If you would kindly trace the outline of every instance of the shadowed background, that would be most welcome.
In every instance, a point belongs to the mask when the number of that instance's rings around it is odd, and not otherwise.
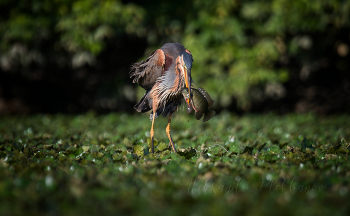
[[[194,61],[192,74],[196,87],[204,87],[216,102],[214,109],[218,111],[225,109],[239,113],[250,112],[306,112],[311,111],[321,114],[349,112],[350,102],[350,72],[349,68],[350,22],[349,18],[350,2],[318,0],[308,1],[236,1],[226,0],[204,1],[105,1],[85,0],[81,1],[59,0],[22,0],[16,1],[2,0],[0,7],[0,114],[37,113],[78,113],[94,110],[99,113],[105,113],[113,111],[125,111],[134,112],[132,107],[143,94],[142,89],[132,82],[127,75],[131,64],[147,57],[151,52],[167,42],[180,42],[193,53]]]

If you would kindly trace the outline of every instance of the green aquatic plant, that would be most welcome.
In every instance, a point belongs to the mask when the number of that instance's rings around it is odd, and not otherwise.
[[[1,117],[0,125],[0,215],[47,214],[62,214],[66,215],[87,214],[148,214],[159,215],[170,214],[178,215],[197,214],[202,215],[235,214],[269,215],[282,214],[297,215],[301,213],[309,215],[342,215],[349,210],[348,203],[350,196],[349,177],[350,117],[345,115],[341,116],[317,117],[311,114],[304,115],[290,114],[285,116],[267,115],[249,115],[238,117],[225,112],[215,116],[207,123],[198,122],[193,116],[178,112],[177,120],[173,122],[174,142],[179,150],[177,154],[173,153],[168,143],[161,142],[168,137],[158,128],[159,139],[155,143],[155,151],[153,155],[149,148],[148,120],[135,115],[121,114],[113,114],[97,116],[92,113],[81,115],[44,115]],[[166,118],[161,118],[159,124],[166,124]]]

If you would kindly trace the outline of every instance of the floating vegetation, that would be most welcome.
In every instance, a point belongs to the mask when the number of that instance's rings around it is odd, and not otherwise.
[[[350,116],[317,117],[313,115],[300,115],[292,114],[284,116],[266,115],[250,115],[239,117],[223,112],[206,124],[196,121],[194,117],[185,113],[178,113],[176,120],[172,122],[173,138],[179,154],[172,153],[165,132],[160,127],[154,129],[159,136],[155,143],[155,154],[150,153],[149,120],[126,114],[113,114],[102,116],[96,116],[91,113],[76,116],[56,115],[40,115],[25,117],[4,117],[0,119],[0,215],[46,214],[51,215],[59,214],[66,215],[89,214],[98,211],[98,214],[206,215],[229,214],[273,215],[282,214],[299,215],[301,211],[306,215],[340,215],[349,210],[350,148]],[[160,124],[167,124],[167,118],[161,118]]]

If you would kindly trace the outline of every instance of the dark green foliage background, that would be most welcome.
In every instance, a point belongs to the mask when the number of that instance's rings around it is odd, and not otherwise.
[[[132,106],[142,95],[142,90],[131,84],[128,73],[131,64],[147,57],[150,52],[167,42],[182,42],[194,55],[194,62],[192,74],[197,87],[205,87],[216,101],[215,108],[242,111],[264,111],[275,110],[283,112],[312,110],[319,113],[346,112],[350,102],[349,50],[350,40],[349,1],[305,0],[288,1],[284,0],[254,1],[219,0],[171,1],[105,1],[87,0],[75,1],[59,0],[31,1],[21,0],[17,1],[3,0],[0,4],[0,98],[3,104],[1,113],[60,112],[81,112],[93,109],[99,112],[107,112],[113,110],[130,110]]]
[[[171,152],[165,133],[166,118],[157,118],[155,132],[156,140],[155,155],[149,154],[149,129],[150,123],[146,116],[122,114],[111,114],[103,116],[97,116],[92,113],[77,116],[57,115],[39,115],[28,117],[6,117],[0,119],[0,215],[54,215],[101,214],[114,215],[118,214],[139,215],[143,214],[162,215],[236,215],[346,215],[349,211],[350,188],[349,184],[350,116],[317,117],[313,115],[287,115],[283,117],[272,115],[249,115],[239,118],[228,113],[223,113],[206,123],[197,121],[183,112],[178,112],[174,117],[172,128],[173,139],[179,151],[178,155]]]
[[[274,110],[284,113],[290,111],[312,111],[323,114],[349,112],[350,102],[349,45],[350,1],[306,0],[233,1],[229,0],[161,1],[31,0],[1,0],[0,5],[0,116],[0,215],[113,215],[278,215],[349,215],[350,180],[349,163],[350,118],[346,114],[319,117],[313,114],[263,115],[245,115],[238,117],[227,111],[253,111],[266,112]],[[142,89],[131,83],[127,73],[131,64],[147,57],[150,52],[167,42],[182,42],[194,55],[192,74],[196,87],[204,87],[215,101],[214,109],[222,112],[205,124],[180,111],[175,113],[172,124],[172,135],[179,153],[174,155],[169,147],[165,130],[167,119],[158,117],[155,124],[156,151],[154,155],[149,153],[149,138],[150,122],[147,114],[131,115],[133,106],[143,93]],[[37,113],[33,115],[4,116],[13,113]],[[111,111],[126,111],[105,115],[95,115]],[[77,115],[60,114],[69,112]]]

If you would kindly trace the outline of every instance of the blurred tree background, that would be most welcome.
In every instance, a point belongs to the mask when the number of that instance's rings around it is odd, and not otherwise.
[[[92,109],[100,113],[115,111],[133,111],[132,107],[142,95],[142,89],[132,82],[127,75],[131,64],[145,58],[154,50],[167,42],[181,42],[192,52],[194,59],[192,74],[196,87],[204,87],[215,100],[215,110],[227,109],[238,112],[266,112],[273,111],[281,113],[294,111],[301,112],[313,111],[322,114],[349,112],[350,102],[350,1],[312,0],[294,0],[240,1],[236,0],[146,1],[48,0],[0,0],[0,114],[48,112],[46,113],[67,112],[74,113],[87,111]]]

